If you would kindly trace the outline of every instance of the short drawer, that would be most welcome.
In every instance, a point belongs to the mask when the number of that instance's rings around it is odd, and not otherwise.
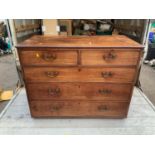
[[[128,103],[126,102],[105,102],[99,101],[95,102],[89,101],[31,101],[30,104],[31,112],[33,117],[88,117],[126,117],[128,108]]]
[[[35,51],[21,51],[20,53],[20,57],[23,65],[48,65],[52,66],[59,65],[76,65],[77,63],[77,52],[75,51],[65,51],[61,50],[55,51],[57,50],[45,51],[37,51],[33,50]]]
[[[108,66],[117,65],[123,66],[132,65],[137,65],[139,58],[139,54],[140,54],[138,50],[131,50],[125,49],[123,50],[93,50],[81,51],[82,65],[110,65]]]
[[[124,83],[133,82],[136,71],[136,69],[134,68],[107,68],[102,67],[98,68],[99,67],[93,68],[83,68],[71,67],[69,68],[65,67],[61,68],[57,67],[25,67],[24,70],[25,78],[27,82],[71,82],[105,82]]]
[[[30,100],[76,100],[122,100],[128,101],[130,99],[130,95],[132,87],[132,85],[126,84],[113,84],[93,83],[35,83],[31,84],[27,84],[28,94]]]

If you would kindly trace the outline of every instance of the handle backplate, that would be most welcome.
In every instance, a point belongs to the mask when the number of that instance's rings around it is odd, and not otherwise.
[[[53,96],[58,95],[60,95],[61,91],[60,88],[56,88],[52,89],[50,88],[48,91],[49,95]]]
[[[53,112],[58,111],[63,108],[63,104],[55,104],[57,105],[53,105],[50,107],[50,111]]]
[[[108,78],[113,76],[113,73],[111,72],[101,72],[101,76],[104,78]]]
[[[108,54],[103,55],[103,59],[106,61],[108,61],[116,59],[117,55],[113,53],[109,52]]]
[[[57,71],[49,71],[44,73],[46,74],[46,75],[51,78],[57,77],[59,74],[59,72]]]
[[[99,105],[98,108],[99,111],[107,111],[108,109],[109,108],[105,105]]]
[[[107,95],[112,93],[112,91],[108,89],[99,89],[98,91],[100,94]]]
[[[42,58],[46,61],[53,61],[57,58],[56,54],[52,53],[48,53],[50,54],[46,53],[44,54],[43,54]]]

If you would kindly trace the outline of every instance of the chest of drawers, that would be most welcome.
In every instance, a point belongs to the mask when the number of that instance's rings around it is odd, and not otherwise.
[[[135,81],[140,58],[140,54],[143,47],[134,41],[124,36],[104,36],[100,37],[96,36],[92,37],[80,36],[64,37],[56,36],[58,37],[42,36],[35,36],[17,45],[18,52],[22,69],[29,105],[32,117],[99,117],[122,118],[126,117],[128,112],[130,102]]]

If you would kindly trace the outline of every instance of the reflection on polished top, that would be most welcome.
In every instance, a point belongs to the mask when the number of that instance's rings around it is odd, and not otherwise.
[[[125,36],[121,35],[103,36],[50,36],[36,35],[17,45],[17,47],[63,47],[72,48],[76,47],[87,48],[91,47],[100,48],[100,47],[105,48],[113,47],[116,48],[143,48],[143,46],[129,38]]]

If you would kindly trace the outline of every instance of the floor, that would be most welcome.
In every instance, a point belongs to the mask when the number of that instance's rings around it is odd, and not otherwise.
[[[140,89],[135,88],[134,91],[131,103],[129,110],[128,117],[124,119],[57,119],[37,119],[31,118],[29,111],[25,90],[23,87],[14,100],[10,102],[8,108],[3,111],[0,116],[0,134],[19,134],[23,135],[32,134],[43,134],[50,135],[48,134],[57,135],[74,135],[72,134],[79,135],[85,135],[89,134],[94,135],[102,135],[100,134],[109,135],[115,134],[118,135],[136,135],[155,134],[155,109],[151,102],[147,99],[143,93],[138,90]]]
[[[155,105],[155,69],[147,65],[143,64],[141,69],[140,78],[141,86],[143,91],[153,104]]]
[[[14,54],[8,54],[10,55],[6,55],[0,56],[0,88],[4,90],[15,90],[18,79],[17,71],[16,70],[15,61],[13,55]],[[8,101],[4,101],[6,102],[0,102],[0,113],[6,105],[7,105]]]

